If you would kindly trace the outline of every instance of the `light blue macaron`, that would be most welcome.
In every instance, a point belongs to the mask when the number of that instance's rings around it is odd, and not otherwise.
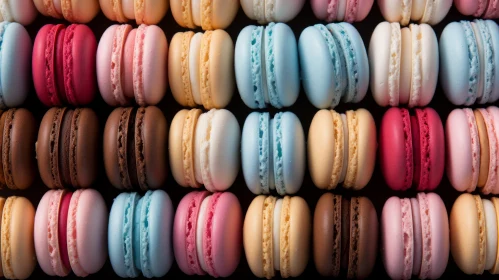
[[[18,107],[23,104],[30,89],[31,81],[31,61],[33,44],[30,37],[24,26],[15,22],[5,22],[0,22],[0,109]]]
[[[298,44],[301,78],[305,92],[310,102],[319,109],[332,108],[336,107],[340,101],[347,103],[357,103],[363,100],[367,92],[369,81],[369,66],[366,49],[363,41],[360,35],[353,25],[343,22],[341,23],[332,23],[327,25],[319,24],[308,27],[301,33]]]
[[[294,194],[300,189],[302,184],[305,170],[305,140],[303,128],[300,121],[295,114],[288,112],[281,112],[276,114],[272,120],[270,114],[266,112],[261,113],[257,112],[250,113],[245,121],[242,134],[241,153],[243,174],[247,185],[251,192],[255,194],[268,194],[275,190],[279,195]]]
[[[266,108],[269,104],[276,108],[280,108],[292,106],[296,101],[298,97],[300,89],[298,54],[296,39],[293,32],[289,26],[283,23],[270,23],[267,27],[250,25],[244,28],[238,36],[235,49],[235,73],[237,86],[241,97],[244,103],[251,109],[261,109]]]
[[[110,213],[108,233],[108,248],[111,264],[116,274],[123,278],[136,278],[141,274],[146,278],[163,277],[170,269],[173,261],[172,240],[173,208],[172,203],[167,193],[162,190],[147,191],[143,197],[136,193],[122,193],[115,198]]]

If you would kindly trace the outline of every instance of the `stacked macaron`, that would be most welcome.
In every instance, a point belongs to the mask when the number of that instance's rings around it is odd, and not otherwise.
[[[139,106],[156,105],[162,100],[168,87],[167,74],[167,62],[168,44],[165,34],[162,29],[154,25],[148,26],[143,24],[134,29],[128,24],[115,24],[106,29],[99,42],[97,53],[97,79],[100,92],[105,102],[111,106],[127,106],[131,104],[133,99]]]
[[[252,20],[256,20],[260,24],[265,24],[273,22],[286,22],[290,21],[295,18],[302,9],[306,0],[240,0],[242,8],[247,17]]]
[[[484,194],[499,194],[498,161],[499,151],[498,147],[499,143],[499,108],[493,106],[486,108],[479,108],[473,110],[469,108],[459,109],[454,109],[449,115],[446,122],[446,141],[447,155],[446,164],[447,176],[452,186],[457,190],[463,192],[473,192],[477,187]]]
[[[175,259],[181,271],[188,275],[209,275],[213,277],[228,277],[235,271],[240,261],[242,246],[242,212],[240,204],[236,196],[229,192],[222,192],[210,193],[206,191],[193,191],[182,198],[177,209],[174,222],[173,239]]]
[[[370,85],[373,96],[379,106],[391,106],[408,105],[408,107],[427,106],[433,98],[437,84],[439,69],[439,54],[437,38],[432,28],[427,24],[412,24],[408,27],[401,28],[398,22],[393,23],[381,22],[375,29],[372,35],[369,47],[369,57],[371,78]]]
[[[37,95],[40,100],[44,105],[49,107],[67,105],[80,106],[89,104],[94,98],[96,89],[95,72],[97,43],[94,35],[91,29],[85,25],[73,24],[67,27],[61,24],[47,24],[38,31],[34,44],[32,60],[32,68],[34,84]]]
[[[251,109],[264,109],[269,104],[276,108],[280,108],[292,106],[297,100],[300,89],[298,55],[296,39],[292,30],[289,26],[283,23],[270,23],[267,27],[250,25],[246,27],[239,33],[236,44],[235,51],[235,71],[237,86],[241,97],[244,103]]]
[[[480,17],[488,19],[494,19],[499,18],[499,12],[498,5],[497,1],[493,0],[454,0],[455,6],[460,13],[467,16]]]
[[[316,113],[311,123],[308,135],[308,161],[309,169],[313,182],[318,188],[330,190],[336,188],[338,184],[343,184],[344,188],[358,190],[364,188],[370,180],[374,170],[377,145],[376,128],[374,120],[370,112],[364,109],[350,110],[345,113],[339,113],[333,110],[327,110],[323,109]]]
[[[229,34],[223,30],[217,30],[194,33],[193,31],[180,32],[176,33],[172,39],[169,52],[168,65],[168,76],[171,89],[174,99],[181,105],[185,107],[193,107],[202,106],[207,110],[215,108],[220,109],[226,107],[229,103],[233,95],[235,89],[234,74],[234,44]]]
[[[489,199],[482,198],[478,195],[462,194],[457,198],[452,207],[450,215],[450,250],[453,258],[458,267],[466,274],[471,275],[480,275],[487,271],[493,274],[499,274],[498,228],[499,220],[499,200],[496,196]]]
[[[130,190],[139,188],[143,191],[160,188],[164,185],[168,173],[167,148],[165,144],[168,136],[168,123],[162,111],[158,108],[154,106],[136,108],[128,107],[122,107],[114,109],[107,119],[104,131],[103,143],[104,165],[107,176],[111,184],[116,188],[123,190]]]
[[[169,1],[165,0],[121,0],[117,1],[113,0],[98,0],[99,3],[103,13],[109,20],[121,23],[125,23],[131,20],[135,20],[138,26],[139,25],[143,24],[152,25],[158,24],[166,14],[169,8]],[[76,0],[78,2],[87,2],[88,0]],[[91,0],[93,3],[93,1],[97,2],[97,0]],[[71,0],[71,1],[75,2],[75,0]]]
[[[362,21],[366,18],[370,11],[373,5],[374,0],[310,0],[312,8],[315,15],[318,19],[323,20],[327,22],[340,21],[350,22],[350,23]]]
[[[369,64],[366,49],[363,41],[359,33],[352,24],[344,23],[334,23],[326,25],[318,24],[308,27],[301,33],[298,44],[301,72],[301,77],[306,95],[311,103],[316,107],[320,109],[333,108],[339,104],[340,100],[346,103],[357,103],[364,99],[367,92],[369,84]]]
[[[107,247],[112,268],[119,277],[126,278],[135,278],[141,275],[148,278],[163,277],[169,271],[173,262],[172,244],[173,204],[167,193],[162,190],[148,191],[143,195],[136,193],[122,193],[114,199],[110,213],[107,235]]]
[[[37,207],[34,224],[34,241],[37,260],[42,270],[49,276],[67,276],[71,271],[77,276],[82,277],[96,273],[103,267],[107,259],[106,230],[108,219],[108,211],[104,200],[100,193],[92,189],[72,191],[60,190],[49,190],[42,198]]]
[[[367,278],[371,273],[375,265],[378,248],[378,220],[375,208],[370,200],[366,197],[358,197],[348,198],[329,193],[325,193],[320,197],[315,209],[313,225],[313,246],[314,250],[313,254],[315,266],[320,275],[327,277],[336,277],[343,276],[349,279],[355,278],[360,279]]]
[[[171,7],[172,14],[177,24],[185,28],[195,29],[195,28],[200,27],[204,30],[225,29],[230,25],[236,16],[240,5],[239,0],[229,0],[231,1],[223,0],[169,0]]]
[[[77,23],[88,23],[100,12],[100,8],[98,0],[33,0],[34,4],[38,10],[42,15],[58,19],[64,19],[70,22]],[[10,2],[25,2],[23,1],[7,1]]]
[[[391,279],[411,279],[414,275],[422,279],[436,279],[441,277],[447,266],[449,254],[449,221],[444,203],[438,194],[432,193],[418,193],[416,198],[406,198],[392,197],[388,199],[384,205],[381,218],[382,252],[384,268]],[[456,242],[453,239],[454,233],[451,227],[451,242]],[[463,229],[466,225],[459,222]],[[476,260],[472,255],[470,259]]]
[[[393,107],[386,111],[381,122],[380,133],[380,145],[379,149],[381,170],[387,184],[391,189],[401,191],[408,190],[413,184],[418,191],[431,191],[438,187],[443,176],[445,161],[445,146],[444,131],[441,119],[435,110],[431,108],[420,108],[410,111],[404,108],[397,108]]]
[[[286,196],[282,198],[261,195],[253,199],[246,213],[243,229],[243,242],[247,261],[252,273],[257,277],[271,279],[279,272],[282,278],[297,277],[303,273],[308,263],[310,247],[311,225],[311,220],[309,207],[303,198]]]
[[[440,38],[440,80],[444,92],[451,103],[458,106],[462,105],[469,106],[476,103],[480,104],[495,103],[499,98],[499,27],[497,23],[491,20],[481,20],[477,19],[473,21],[468,21],[452,22],[445,27]]]
[[[293,194],[297,193],[301,187],[303,181],[305,170],[305,138],[303,128],[300,121],[294,113],[290,112],[279,112],[272,118],[268,112],[254,112],[249,114],[245,121],[242,134],[241,149],[242,170],[246,184],[251,192],[255,194],[268,194],[275,191],[280,195]]]
[[[377,0],[378,4],[384,19],[390,22],[400,22],[401,25],[408,25],[410,21],[422,23],[427,23],[431,25],[435,25],[442,21],[449,11],[452,5],[452,0]],[[470,0],[473,1],[477,0]]]
[[[193,109],[189,110],[183,109],[176,114],[171,124],[168,143],[170,163],[173,176],[178,184],[183,187],[200,188],[203,184],[207,190],[213,192],[224,191],[231,187],[238,175],[240,164],[240,147],[241,131],[237,119],[230,111],[223,109],[213,109],[204,113],[199,109]]]
[[[37,15],[37,11],[34,4],[37,1],[29,0],[19,0],[15,1],[0,1],[0,21],[14,22],[18,22],[20,24],[25,26],[31,24],[35,19]]]

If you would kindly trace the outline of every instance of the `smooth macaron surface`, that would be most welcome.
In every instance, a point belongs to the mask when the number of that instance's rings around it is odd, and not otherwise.
[[[287,22],[291,20],[297,16],[302,9],[305,3],[305,0],[292,0],[288,1],[284,0],[241,0],[241,6],[244,12],[248,18],[255,20],[260,24],[266,24],[272,22]]]
[[[388,0],[378,0],[378,5],[383,16],[387,21],[394,22],[400,22],[403,26],[408,25],[410,21],[416,21],[420,23],[427,23],[431,25],[435,25],[442,21],[448,13],[451,7],[453,2],[452,0],[430,1],[418,0],[410,1]]]
[[[239,9],[240,4],[239,1],[207,0],[170,0],[172,14],[176,22],[183,27],[193,29],[200,27],[204,30],[226,29],[231,24],[235,18]]]
[[[64,19],[70,22],[77,23],[88,23],[97,15],[100,10],[100,6],[98,0],[47,0],[34,0],[34,5],[37,9],[42,15],[51,17],[59,19]]]
[[[493,19],[498,17],[499,15],[497,11],[497,2],[493,0],[492,1],[480,0],[476,1],[464,0],[454,0],[454,4],[458,11],[462,14],[466,16],[480,17],[489,19]]]
[[[34,21],[38,14],[33,1],[29,0],[25,0],[17,1],[8,0],[0,2],[0,21],[13,22],[17,22],[20,24],[25,26],[30,24]]]
[[[137,25],[143,24],[152,25],[156,25],[163,19],[169,8],[169,1],[153,0],[135,1],[131,0],[117,1],[98,0],[103,13],[109,20],[116,21],[120,23],[125,23],[134,19]]]
[[[331,1],[325,0],[313,0],[310,1],[312,9],[316,17],[321,20],[328,22],[338,21],[355,22],[363,21],[369,13],[373,5],[374,0],[363,0],[359,1],[349,0],[343,1],[345,4],[340,3],[341,1],[335,0]]]

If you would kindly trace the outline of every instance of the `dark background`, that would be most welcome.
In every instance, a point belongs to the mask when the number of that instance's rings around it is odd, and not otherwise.
[[[372,200],[379,217],[384,203],[390,196],[414,197],[417,193],[413,190],[405,192],[394,192],[386,186],[378,165],[369,184],[362,191],[345,191],[340,187],[333,192],[350,196],[366,196]],[[284,109],[294,112],[300,119],[306,135],[312,119],[317,110],[307,99],[303,89],[294,107]],[[375,2],[372,10],[366,19],[362,22],[353,24],[359,30],[367,49],[373,31],[377,24],[384,20]],[[312,12],[309,1],[306,1],[303,9],[297,17],[287,24],[293,29],[297,40],[303,28],[320,22]],[[335,110],[343,112],[349,109],[366,108],[372,113],[378,127],[382,116],[386,109],[378,106],[374,101],[369,91],[365,99],[357,104],[340,104]],[[313,186],[307,167],[303,185],[297,195],[302,197],[307,201],[312,214],[319,197],[325,192]],[[15,195],[24,196],[30,199],[36,208],[40,199],[48,189],[38,177],[37,183],[27,190],[21,191],[1,190],[0,195],[5,196]],[[228,191],[235,193],[239,199],[244,213],[255,196],[247,188],[240,170],[237,180]],[[114,198],[120,193],[108,182],[103,168],[100,168],[101,172],[94,186],[103,196],[110,210]],[[430,106],[437,110],[444,124],[447,116],[454,107],[445,97],[439,84]],[[175,209],[183,196],[193,189],[180,187],[174,180],[169,170],[164,171],[169,173],[167,182],[163,189],[171,196]],[[169,89],[158,106],[164,113],[169,124],[181,107],[174,99]],[[459,193],[453,189],[445,175],[441,184],[436,191],[442,198],[449,212]],[[236,91],[228,108],[236,116],[242,129],[246,116],[252,111],[245,105]],[[235,42],[239,33],[245,26],[257,23],[247,18],[241,8],[235,20],[226,30]],[[96,100],[88,106],[95,110],[100,118],[101,134],[107,117],[114,108],[107,106],[98,93]],[[106,29],[116,22],[111,22],[100,12],[97,17],[88,24],[98,40]],[[175,33],[187,30],[177,25],[169,11],[159,25],[165,32],[169,42]],[[32,88],[29,99],[24,106],[33,112],[39,123],[47,109],[37,99],[34,89]],[[44,25],[50,23],[68,23],[63,21],[45,17],[40,14],[33,24],[26,26],[33,41],[39,29]],[[433,27],[438,38],[443,28],[450,22],[469,18],[462,16],[453,6],[449,13],[441,23]],[[248,267],[243,251],[239,265],[235,273],[229,278],[255,278]],[[449,255],[449,263],[443,278],[461,278],[470,277],[462,273]],[[89,278],[101,278],[117,277],[108,261],[99,273],[89,276]],[[381,259],[378,253],[377,263],[371,276],[378,278],[387,278]],[[320,277],[317,273],[311,257],[307,268],[302,276],[310,279]],[[166,277],[175,278],[185,277],[175,262]],[[37,266],[31,277],[47,277],[41,269]],[[493,277],[486,271],[482,277],[487,278]],[[272,108],[268,109],[272,114],[278,111]],[[72,273],[69,277],[76,278]],[[135,22],[129,23],[136,26]]]

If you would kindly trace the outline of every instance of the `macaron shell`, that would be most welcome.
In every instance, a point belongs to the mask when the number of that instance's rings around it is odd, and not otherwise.
[[[377,143],[376,128],[374,120],[370,112],[364,109],[360,109],[356,110],[358,131],[357,142],[357,149],[358,161],[356,183],[353,188],[357,190],[364,188],[371,179],[374,169],[376,158]]]
[[[392,37],[393,29],[395,25],[385,21],[377,25],[373,32],[369,46],[369,57],[370,71],[371,75],[370,80],[371,90],[373,94],[373,97],[378,105],[383,106],[388,106],[390,103],[389,89],[390,82],[389,80],[390,62],[393,57],[391,44],[394,44]],[[393,97],[397,105],[398,103],[398,95]],[[400,58],[401,54],[396,52],[396,57]],[[396,43],[401,45],[401,42]],[[388,45],[387,42],[391,42]]]
[[[305,171],[305,163],[306,159],[305,154],[305,138],[303,128],[300,121],[295,114],[288,112],[283,113],[281,122],[282,146],[283,177],[285,189],[287,194],[295,194],[301,187]]]
[[[489,144],[490,153],[489,172],[488,176],[491,180],[491,182],[496,182],[490,191],[494,194],[499,194],[499,181],[497,177],[499,175],[496,171],[497,167],[496,163],[497,157],[499,151],[497,149],[498,145],[497,144],[499,140],[499,108],[495,106],[488,106],[487,110],[492,120],[493,131],[495,131],[495,138],[489,135],[489,140],[490,146]],[[491,171],[490,167],[493,167]],[[486,194],[488,193],[483,193]]]
[[[458,11],[462,14],[466,16],[470,16],[475,14],[475,13],[478,9],[479,4],[481,0],[474,1],[472,0],[454,0],[454,4]]]
[[[223,108],[227,106],[232,98],[235,89],[234,64],[234,44],[228,33],[221,29],[212,32],[209,51],[209,81],[211,96],[210,102],[213,106],[213,108]]]
[[[47,1],[48,8],[46,5],[44,0],[33,0],[33,2],[38,11],[43,15],[49,17],[53,17],[58,19],[62,19],[63,18],[62,14],[58,11],[57,10],[53,1]]]
[[[359,227],[359,235],[357,251],[358,250],[357,270],[356,275],[359,279],[367,278],[373,270],[376,260],[376,253],[378,250],[378,229],[379,225],[376,211],[371,201],[366,197],[358,197],[359,209],[359,219],[358,223]]]
[[[54,190],[48,190],[43,196],[38,204],[34,220],[34,243],[37,261],[39,265],[43,272],[49,276],[56,276],[50,260],[50,257],[48,241],[48,226],[49,222],[48,220],[49,204],[51,196],[57,191]]]
[[[5,204],[6,199],[4,197],[0,197],[0,220],[1,218],[3,213],[3,209]],[[4,277],[2,265],[2,261],[0,259],[0,277]],[[0,224],[0,231],[1,229],[1,222]],[[0,253],[0,257],[1,259],[1,255]]]
[[[381,217],[382,221],[381,229],[382,235],[382,243],[383,245],[382,250],[383,262],[388,275],[393,279],[402,279],[404,274],[405,264],[405,237],[403,232],[402,209],[400,197],[390,197],[384,204]]]
[[[491,42],[492,42],[492,49],[495,50],[499,50],[499,27],[497,23],[491,20],[486,20],[485,22],[489,30]],[[495,86],[494,86],[491,95],[489,99],[489,102],[496,102],[499,98],[499,87]],[[497,85],[499,84],[499,75],[494,75],[493,85]],[[499,65],[499,55],[494,55],[494,65]]]
[[[71,22],[82,23],[87,23],[91,21],[97,14],[100,10],[99,0],[62,0],[61,4],[62,6],[62,11],[66,20]],[[65,7],[69,5],[69,7]],[[71,15],[70,17],[67,15]]]
[[[32,0],[24,0],[18,1],[7,0],[0,6],[0,10],[6,9],[9,16],[8,18],[5,17],[3,11],[0,17],[3,21],[7,21],[11,22],[14,21],[19,23],[25,26],[30,24],[34,21],[38,14],[38,12]]]
[[[430,191],[434,190],[440,183],[443,176],[445,164],[445,141],[443,127],[442,122],[438,114],[434,109],[430,108],[425,108],[427,118],[428,126],[428,135],[424,137],[428,137],[429,149],[429,160],[431,164],[428,181],[427,180],[428,184],[424,190]],[[424,129],[420,129],[420,133],[425,133]],[[420,185],[418,189],[425,186]],[[421,152],[425,151],[421,148]],[[417,176],[414,178],[417,180]],[[419,123],[421,126],[421,121]],[[425,173],[420,173],[423,175]],[[422,156],[424,158],[422,153],[421,157]]]
[[[297,277],[301,275],[305,269],[308,263],[310,249],[309,245],[311,234],[311,216],[309,208],[304,199],[300,197],[291,197],[289,205],[290,209],[289,220],[289,235],[288,240],[290,263],[290,277]],[[285,221],[281,217],[281,244],[283,244],[282,239],[282,228]],[[281,258],[283,258],[282,250],[281,246]]]
[[[437,279],[443,274],[448,264],[449,250],[449,221],[447,211],[441,197],[434,193],[428,193],[426,196],[428,201],[429,211],[429,215],[431,226],[431,270],[429,274],[429,279]]]
[[[388,22],[398,22],[402,21],[403,17],[402,16],[402,5],[401,0],[378,0],[377,2],[382,15]]]
[[[232,23],[236,16],[240,5],[239,1],[211,0],[211,25],[212,29],[225,29]]]
[[[496,212],[493,204],[490,200],[486,199],[482,199],[484,211],[486,226],[486,259],[485,270],[489,270],[492,269],[496,259],[497,251],[498,247],[497,238],[497,229],[498,231]]]
[[[490,153],[489,140],[486,126],[485,121],[480,111],[476,110],[475,109],[474,114],[477,128],[479,137],[480,161],[479,166],[478,187],[484,187],[486,183],[488,177],[490,158]]]
[[[263,252],[262,244],[263,240],[262,236],[263,232],[263,212],[262,210],[266,196],[260,195],[253,199],[249,206],[245,216],[243,228],[243,242],[245,255],[251,272],[257,277],[262,278],[264,277],[263,264],[262,258]]]
[[[499,254],[496,254],[496,256],[493,267],[488,271],[493,274],[497,274],[498,273],[499,263]],[[499,217],[499,199],[495,197],[492,197],[491,200],[493,204],[495,210],[496,218]],[[498,246],[495,250],[499,250],[499,243]],[[498,227],[496,230],[499,231],[499,224]],[[498,223],[498,221],[495,222]]]
[[[332,2],[328,0],[312,0],[310,1],[312,9],[312,10],[315,16],[320,20],[327,20],[329,16],[329,10],[328,12],[329,2]]]
[[[328,110],[323,109],[318,111],[314,116],[310,125],[307,144],[308,148],[308,165],[313,184],[322,189],[328,189],[330,186],[333,167],[336,156],[335,153],[335,125],[340,125],[343,130],[342,123],[336,124],[333,121],[332,113]]]
[[[254,71],[256,75],[263,76],[262,68],[263,64],[263,60],[255,62],[255,67],[258,66],[258,69],[253,69],[252,56],[261,57],[264,55],[262,51],[265,47],[261,46],[260,50],[255,50],[261,54],[252,54],[252,47],[257,45],[252,43],[252,33],[257,27],[253,25],[249,25],[241,30],[237,38],[235,48],[235,72],[236,84],[242,100],[250,109],[257,109],[259,105],[255,97],[253,85],[253,76],[252,72]],[[258,80],[265,81],[265,77],[262,77]],[[263,89],[259,89],[260,90],[263,94]],[[263,44],[263,40],[261,40],[261,44]],[[261,39],[263,39],[263,35]]]
[[[138,6],[137,1],[135,1],[135,17],[137,24],[141,24],[154,25],[158,24],[163,18],[166,14],[169,8],[169,1],[159,0],[142,0],[141,3],[142,6]]]
[[[52,106],[52,101],[49,95],[47,87],[46,65],[45,60],[46,47],[48,39],[48,35],[54,25],[48,24],[42,27],[38,32],[35,39],[34,44],[32,58],[32,74],[34,86],[37,95],[39,100],[46,106]],[[2,73],[6,73],[4,70]]]
[[[45,185],[46,185],[50,188],[54,188],[56,183],[52,177],[51,162],[51,155],[50,151],[51,139],[52,127],[54,124],[60,127],[60,122],[63,118],[59,116],[64,113],[66,109],[56,108],[58,107],[53,107],[46,112],[43,117],[38,131],[38,136],[36,144],[35,142],[36,152],[36,157],[40,176]],[[56,133],[55,139],[58,139],[59,135],[58,132],[60,131],[56,128],[53,129]],[[57,116],[57,119],[53,119]]]
[[[173,97],[181,106],[191,106],[195,105],[192,96],[186,96],[187,94],[192,95],[192,91],[185,92],[185,87],[191,90],[189,62],[191,58],[189,55],[190,53],[190,44],[192,37],[194,34],[191,30],[186,32],[179,32],[174,35],[171,41],[168,56],[168,74],[169,82]],[[183,65],[187,59],[187,71],[183,72]],[[185,80],[190,82],[185,86]],[[188,41],[186,38],[188,36]]]
[[[426,106],[430,103],[433,98],[437,84],[439,71],[439,57],[438,42],[435,33],[430,25],[426,24],[422,24],[420,25],[422,40],[422,46],[421,50],[422,60],[422,82],[421,95],[418,103],[421,106]]]
[[[122,187],[121,184],[120,174],[118,160],[118,135],[120,118],[126,108],[119,107],[113,110],[107,119],[104,130],[103,143],[104,165],[107,177],[112,185],[116,187]]]
[[[154,25],[146,27],[142,48],[142,76],[144,88],[144,105],[156,105],[162,100],[168,86],[167,72],[168,44],[165,34],[162,29]],[[154,1],[159,3],[163,3],[168,1]],[[161,7],[155,7],[159,9]],[[135,42],[137,45],[137,40]]]
[[[251,192],[255,194],[261,194],[263,191],[261,187],[260,176],[260,161],[259,157],[260,151],[260,141],[269,141],[269,138],[265,139],[261,139],[259,135],[260,127],[260,112],[252,112],[247,117],[244,124],[241,137],[241,164],[245,182]],[[267,156],[270,156],[270,143],[267,146],[267,151],[262,151],[263,154],[267,153]],[[268,134],[270,132],[269,121],[266,128]],[[268,168],[266,172],[271,172]],[[267,162],[271,162],[269,158]],[[265,114],[269,113],[262,113]]]
[[[351,0],[347,3],[351,3],[358,2],[353,10],[354,11],[355,11],[353,19],[355,19],[353,21],[359,22],[364,20],[368,15],[374,3],[374,0],[361,0],[359,1],[355,0]]]
[[[433,11],[431,16],[427,23],[431,25],[436,25],[442,21],[445,18],[453,4],[453,0],[442,0],[440,1],[434,1],[433,4],[432,11]]]
[[[94,110],[87,108],[82,109],[76,109],[75,112],[79,114],[77,122],[72,128],[71,134],[76,132],[75,141],[72,145],[76,145],[75,150],[75,166],[71,166],[76,170],[77,187],[88,188],[94,183],[98,173],[99,164],[98,153],[100,149],[99,126],[99,120]]]
[[[194,29],[196,27],[193,22],[192,15],[192,8],[191,1],[175,0],[171,0],[170,3],[170,7],[173,17],[177,23],[181,26],[185,28],[190,28]]]
[[[184,169],[183,162],[184,156],[182,148],[183,142],[183,129],[186,118],[190,110],[183,109],[176,113],[172,121],[169,132],[168,148],[170,163],[172,174],[176,182],[183,187],[187,187],[187,183],[185,179]]]
[[[290,21],[296,17],[302,9],[306,0],[274,0],[274,10],[273,18],[269,18],[268,15],[266,21],[282,22],[286,22]]]

